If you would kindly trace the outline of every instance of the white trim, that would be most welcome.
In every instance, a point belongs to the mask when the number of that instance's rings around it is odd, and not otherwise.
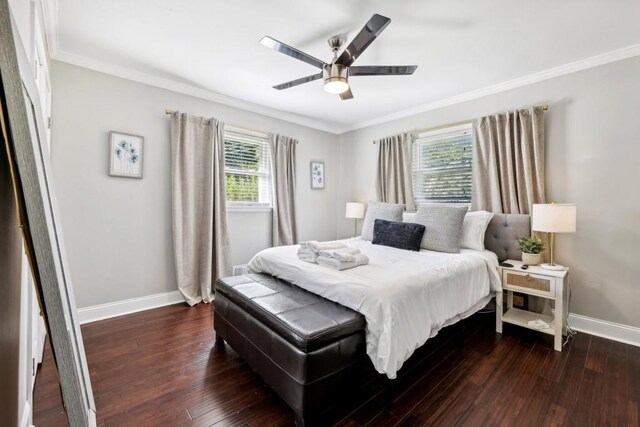
[[[114,302],[81,308],[78,309],[79,323],[83,324],[142,311],[174,304],[184,302],[182,295],[178,290],[175,291],[157,294]]]
[[[58,24],[59,7],[58,0],[40,0],[45,28],[45,36],[47,43],[49,58],[51,59],[56,55],[59,50],[59,22]]]
[[[23,411],[19,424],[20,427],[29,427],[31,426],[32,410],[29,400],[25,401],[25,405]]]
[[[78,309],[80,323],[83,324],[133,313],[183,302],[185,301],[178,290],[174,291],[109,303],[86,307]],[[640,347],[640,328],[611,322],[571,313],[568,319],[569,324],[574,330]]]
[[[373,119],[353,124],[344,129],[343,133],[392,121],[422,113],[473,100],[558,77],[637,56],[640,56],[640,43],[562,65],[490,86],[444,99]]]
[[[105,62],[64,51],[59,49],[52,59],[58,61],[67,63],[140,83],[184,94],[266,116],[335,134],[341,133],[340,129],[329,122],[282,111],[225,95],[199,87],[149,73],[137,71],[126,67]],[[165,114],[162,109],[158,114]]]
[[[272,212],[272,206],[256,205],[233,205],[227,204],[226,211],[229,212]]]
[[[469,121],[460,125],[450,126],[446,126],[441,128],[437,128],[433,130],[428,129],[412,133],[413,141],[434,137],[439,137],[443,135],[447,135],[455,133],[467,135],[472,133],[473,121]]]
[[[597,336],[616,341],[640,347],[640,328],[616,323],[593,318],[581,315],[571,313],[568,319],[569,325],[575,330]]]
[[[59,43],[59,16],[58,0],[41,0],[49,57],[53,59],[149,85],[166,89],[223,104],[335,134],[339,134],[403,118],[429,111],[465,102],[558,77],[637,56],[640,56],[640,43],[617,49],[511,80],[437,101],[421,105],[402,111],[349,125],[342,125],[285,112],[245,101],[170,79],[136,71],[129,68],[115,65],[60,50]]]
[[[590,57],[483,88],[415,107],[391,114],[349,125],[340,125],[330,122],[290,113],[256,104],[221,94],[171,79],[137,71],[121,66],[112,64],[63,51],[59,49],[52,55],[52,59],[145,84],[200,98],[293,123],[335,134],[340,134],[364,128],[469,101],[543,81],[633,57],[640,56],[640,43]],[[51,30],[47,28],[48,35]]]

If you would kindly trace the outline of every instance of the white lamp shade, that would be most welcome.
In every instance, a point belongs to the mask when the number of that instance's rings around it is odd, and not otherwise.
[[[543,232],[566,233],[572,233],[576,231],[576,206],[572,204],[533,204],[532,211],[532,230]]]
[[[365,209],[365,205],[363,203],[355,202],[346,202],[346,207],[345,218],[351,218],[360,219],[364,218]]]

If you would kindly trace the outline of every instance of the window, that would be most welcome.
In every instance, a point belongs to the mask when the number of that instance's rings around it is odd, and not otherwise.
[[[266,135],[257,133],[242,132],[228,129],[225,133],[224,140],[225,165],[225,176],[227,203],[229,207],[271,207],[271,179],[270,156],[268,141]]]
[[[472,137],[471,123],[423,133],[414,136],[413,153],[413,169],[414,192],[416,205],[427,203],[470,203],[471,199]]]

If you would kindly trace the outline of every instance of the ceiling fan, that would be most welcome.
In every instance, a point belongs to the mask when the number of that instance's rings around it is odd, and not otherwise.
[[[418,67],[414,65],[404,66],[351,66],[354,62],[387,26],[392,20],[379,14],[374,14],[368,22],[338,57],[338,52],[345,43],[345,39],[339,36],[335,36],[328,39],[328,44],[334,55],[331,63],[326,63],[310,55],[267,36],[263,37],[259,42],[264,46],[270,48],[319,68],[322,72],[273,86],[275,89],[282,90],[320,79],[324,79],[324,90],[332,94],[339,94],[342,100],[352,99],[353,95],[349,85],[349,77],[356,76],[409,75],[411,75]]]

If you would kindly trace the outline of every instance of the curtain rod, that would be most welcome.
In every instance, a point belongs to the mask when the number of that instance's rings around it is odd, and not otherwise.
[[[411,132],[407,132],[412,135],[433,131],[440,130],[452,127],[460,126],[466,124],[472,123],[473,120],[465,120],[467,121],[462,121],[445,125],[429,128],[417,130]],[[542,107],[544,111],[550,110],[549,109],[549,105],[543,105]],[[373,144],[376,144],[376,141],[373,141]]]
[[[229,123],[224,123],[230,127],[239,129],[251,132],[259,133],[261,134],[268,135],[268,133],[260,130],[257,130],[236,125]],[[174,111],[169,109],[165,109],[165,114],[167,115],[171,115]]]

